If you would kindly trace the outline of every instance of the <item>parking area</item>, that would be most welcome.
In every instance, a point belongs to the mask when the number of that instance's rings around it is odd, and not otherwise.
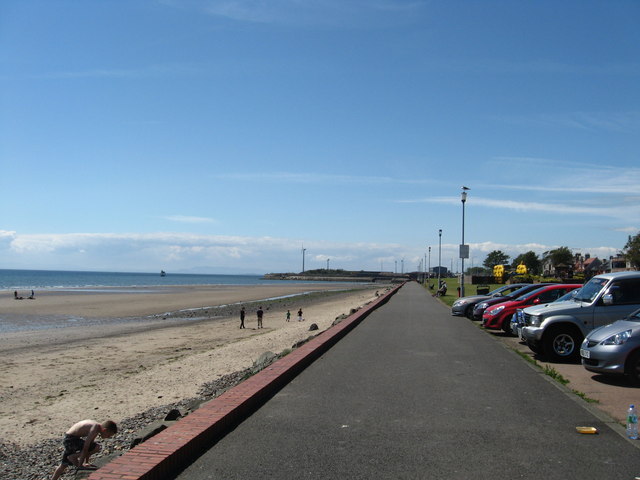
[[[626,411],[630,404],[640,404],[640,388],[634,387],[626,378],[601,375],[587,371],[580,363],[552,363],[535,354],[518,338],[508,335],[501,331],[490,331],[485,332],[509,348],[519,352],[531,358],[543,369],[547,367],[552,368],[560,375],[569,382],[566,386],[570,389],[582,394],[588,399],[593,400],[593,405],[621,423],[625,421]]]
[[[630,404],[639,404],[640,397],[640,316],[640,271],[620,271],[598,274],[583,284],[578,283],[556,282],[527,284],[512,292],[508,290],[521,284],[498,286],[492,291],[479,294],[474,289],[462,298],[441,297],[442,302],[450,306],[453,317],[467,318],[507,347],[519,353],[549,375],[620,423],[626,421],[626,412]],[[582,365],[580,355],[585,356],[589,371]],[[624,372],[629,376],[616,375]]]

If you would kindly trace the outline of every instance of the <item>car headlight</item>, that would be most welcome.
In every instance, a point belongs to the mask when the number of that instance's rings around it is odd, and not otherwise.
[[[529,322],[528,323],[530,326],[537,327],[541,325],[542,321],[542,317],[540,316],[531,315],[529,318]]]
[[[453,303],[453,306],[457,306],[456,307],[465,305],[467,302],[467,300],[458,300]]]
[[[621,345],[625,343],[631,336],[632,330],[630,329],[623,332],[618,333],[607,338],[600,343],[602,345]]]
[[[500,313],[505,307],[503,306],[499,306],[495,308],[494,308],[487,312],[488,315],[494,316]]]
[[[483,302],[479,304],[476,307],[476,308],[481,309],[486,309],[488,306],[489,305],[485,302]]]

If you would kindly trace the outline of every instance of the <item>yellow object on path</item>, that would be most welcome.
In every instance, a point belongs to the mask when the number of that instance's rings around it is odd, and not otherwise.
[[[575,428],[577,432],[583,434],[597,434],[598,432],[597,428],[593,427],[579,426]]]

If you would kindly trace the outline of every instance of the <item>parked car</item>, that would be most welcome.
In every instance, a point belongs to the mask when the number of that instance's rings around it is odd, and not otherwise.
[[[521,328],[525,325],[524,316],[524,310],[526,309],[518,308],[514,314],[511,319],[511,333],[521,338]],[[568,292],[564,295],[550,303],[552,304],[572,300],[579,290],[578,288]],[[547,304],[534,306],[526,308],[528,312],[533,311],[533,309],[538,309],[545,308],[551,304]]]
[[[584,285],[572,301],[548,306],[548,308],[532,312],[527,309],[523,312],[526,325],[522,328],[522,337],[534,352],[543,353],[551,361],[573,360],[578,358],[580,345],[587,334],[596,327],[606,325],[626,316],[640,307],[640,272],[617,272],[595,276]]]
[[[520,296],[512,300],[491,306],[484,311],[482,323],[483,327],[490,329],[502,329],[506,332],[510,332],[510,321],[512,316],[518,308],[523,308],[528,306],[549,303],[570,291],[582,286],[578,284],[555,284],[541,287],[526,294]]]
[[[479,302],[492,298],[497,298],[506,296],[524,286],[529,284],[519,283],[518,284],[504,285],[484,295],[466,296],[458,299],[453,303],[451,311],[452,315],[457,316],[465,316],[469,318],[472,318],[474,306]]]
[[[586,335],[580,349],[580,353],[582,364],[587,370],[597,373],[612,375],[627,375],[635,385],[640,385],[640,310],[636,310],[626,318],[605,326],[596,328]]]
[[[541,283],[537,284],[527,284],[519,289],[509,294],[502,297],[491,298],[476,304],[473,310],[473,320],[482,320],[484,312],[490,306],[516,298],[533,290],[540,288],[541,286],[550,285],[550,283]]]

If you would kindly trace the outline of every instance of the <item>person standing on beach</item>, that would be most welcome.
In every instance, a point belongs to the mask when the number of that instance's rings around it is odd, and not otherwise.
[[[286,321],[289,322],[290,322],[291,315],[290,310],[287,310],[286,317]]]
[[[298,321],[300,322],[304,320],[303,316],[303,312],[301,308],[300,308],[298,312]]]
[[[263,328],[262,319],[263,321],[263,315],[264,313],[261,306],[260,306],[256,313],[257,315],[257,319],[258,327],[256,328]]]
[[[243,306],[240,311],[240,329],[244,329],[245,327],[244,323],[245,315],[245,309]]]
[[[73,425],[65,434],[63,441],[64,451],[61,463],[57,468],[50,480],[57,480],[66,470],[70,466],[75,466],[77,470],[94,470],[98,468],[89,463],[90,456],[100,450],[100,445],[94,442],[95,438],[99,435],[103,438],[109,438],[117,433],[117,426],[112,420],[107,420],[101,424],[93,420],[83,420]]]

